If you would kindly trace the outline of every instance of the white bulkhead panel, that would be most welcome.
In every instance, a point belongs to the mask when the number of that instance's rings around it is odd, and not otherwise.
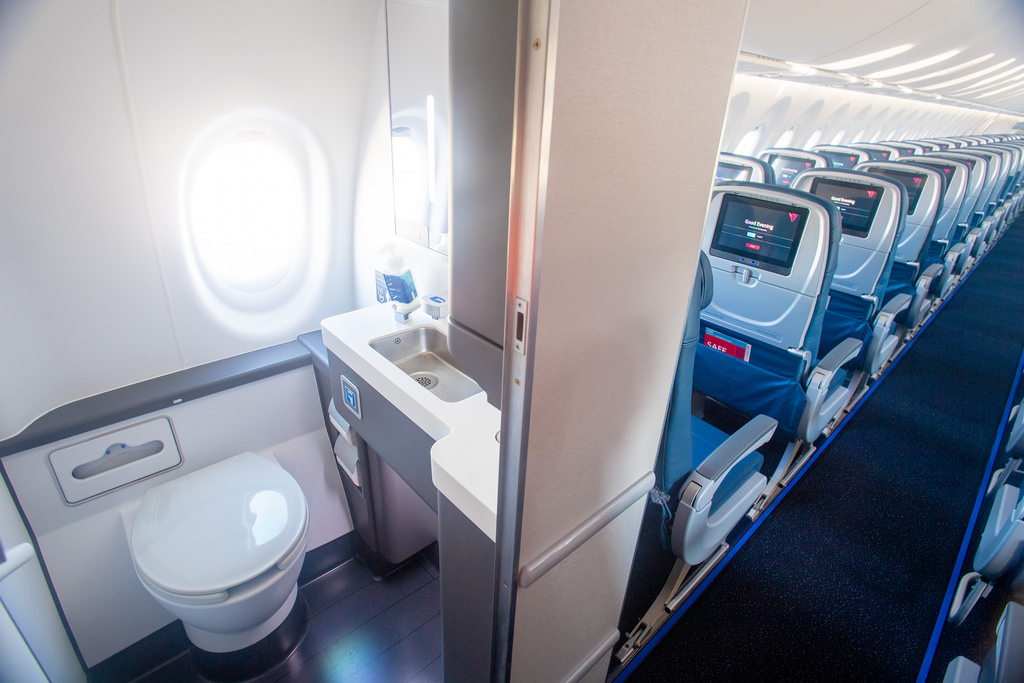
[[[390,150],[363,148],[368,100],[387,101],[386,46],[378,29],[384,17],[381,0],[342,2],[144,2],[133,0],[83,4],[65,0],[43,1],[0,8],[0,23],[17,27],[0,48],[0,192],[4,226],[0,239],[0,306],[5,323],[0,334],[0,439],[13,435],[39,415],[63,403],[173,371],[284,341],[317,327],[322,318],[354,307],[353,206],[364,153],[390,154]],[[192,198],[205,156],[264,143],[284,162],[268,169],[294,187],[284,201],[298,218],[259,238],[246,227],[222,229],[211,238],[225,243],[219,253],[194,249]],[[266,202],[242,212],[244,221],[274,213]]]

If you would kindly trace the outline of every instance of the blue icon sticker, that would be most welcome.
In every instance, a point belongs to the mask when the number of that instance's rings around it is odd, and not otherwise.
[[[343,396],[343,401],[346,406],[357,417],[361,419],[361,409],[359,391],[353,382],[343,375],[341,377]]]

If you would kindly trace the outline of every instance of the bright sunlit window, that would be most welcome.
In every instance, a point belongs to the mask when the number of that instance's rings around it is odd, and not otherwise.
[[[790,146],[794,138],[796,131],[796,127],[792,127],[783,132],[783,133],[779,138],[774,146],[780,148],[785,148]]]
[[[281,282],[295,262],[295,257],[307,231],[307,214],[301,173],[289,156],[269,142],[266,135],[257,131],[247,131],[238,134],[210,152],[197,168],[192,184],[190,220],[196,253],[205,270],[231,288],[248,293],[265,292]]]
[[[211,318],[239,333],[269,338],[305,324],[321,303],[330,254],[330,202],[326,162],[316,139],[301,123],[280,111],[253,109],[228,114],[201,131],[187,153],[182,171],[179,199],[184,255],[194,291]]]
[[[741,139],[734,150],[734,154],[752,156],[758,149],[762,134],[762,128],[758,126],[747,132]]]
[[[820,141],[824,133],[824,127],[819,127],[809,136],[808,140],[804,144],[805,149],[809,149],[820,143]]]

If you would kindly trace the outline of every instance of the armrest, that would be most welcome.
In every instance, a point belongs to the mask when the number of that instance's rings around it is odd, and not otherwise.
[[[681,498],[698,510],[709,504],[714,490],[720,482],[737,463],[769,440],[773,435],[778,424],[776,420],[765,415],[758,415],[748,422],[713,451],[696,470],[696,474],[708,482],[690,496],[691,487],[696,481],[692,480],[684,488]]]
[[[938,263],[933,263],[922,272],[919,278],[919,282],[926,279],[930,282],[940,276],[942,272],[942,264]]]
[[[947,254],[947,261],[951,261],[952,265],[952,272],[958,275],[963,273],[967,263],[967,244],[962,242],[953,245]]]
[[[900,341],[900,336],[892,333],[896,315],[909,308],[913,298],[908,294],[902,293],[893,297],[876,316],[872,332],[872,337],[865,362],[869,375],[874,376],[891,356]]]
[[[821,379],[819,385],[826,380],[831,382],[831,377],[844,365],[858,355],[862,346],[862,341],[851,338],[847,338],[830,351],[813,370],[808,381],[808,388],[815,384],[815,376],[820,373]]]
[[[918,278],[916,283],[914,299],[911,310],[908,316],[908,326],[913,329],[919,326],[924,320],[931,306],[932,301],[931,296],[934,283],[942,275],[943,265],[938,263],[928,266]]]
[[[941,265],[941,272],[935,286],[935,292],[939,298],[944,298],[948,295],[954,280],[954,276],[959,259],[959,255],[963,248],[959,244],[948,248],[945,253]],[[959,251],[955,250],[958,245],[962,248]]]
[[[893,297],[879,312],[876,318],[876,330],[878,327],[878,323],[883,317],[887,317],[890,322],[894,318],[901,312],[910,306],[912,299],[909,294],[901,293]]]
[[[980,679],[982,671],[982,667],[963,656],[958,656],[948,664],[942,683],[977,683]]]
[[[966,234],[964,241],[968,248],[968,254],[973,258],[977,258],[982,234],[981,228],[973,228]]]
[[[1004,450],[1012,457],[1019,457],[1024,456],[1024,412],[1019,404],[1014,408],[1015,412],[1010,433]]]
[[[797,432],[797,437],[808,443],[812,443],[838,414],[848,401],[851,391],[849,387],[832,390],[831,384],[840,368],[858,356],[862,347],[862,341],[851,338],[847,338],[830,351],[811,372],[807,381],[806,394],[808,399]]]
[[[713,499],[721,484],[734,468],[748,461],[749,456],[761,445],[769,440],[777,427],[777,420],[760,414],[718,446],[696,470],[690,474],[681,491],[671,535],[671,546],[674,554],[690,565],[700,564],[713,554],[740,520],[744,517],[763,490],[767,480],[760,471],[754,471],[734,490],[730,490],[727,498],[713,507]]]

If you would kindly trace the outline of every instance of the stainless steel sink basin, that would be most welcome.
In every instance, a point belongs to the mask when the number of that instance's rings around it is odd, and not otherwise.
[[[371,341],[369,346],[436,396],[448,402],[458,402],[483,390],[479,385],[456,368],[447,346],[447,339],[442,332],[432,326],[420,326]]]

